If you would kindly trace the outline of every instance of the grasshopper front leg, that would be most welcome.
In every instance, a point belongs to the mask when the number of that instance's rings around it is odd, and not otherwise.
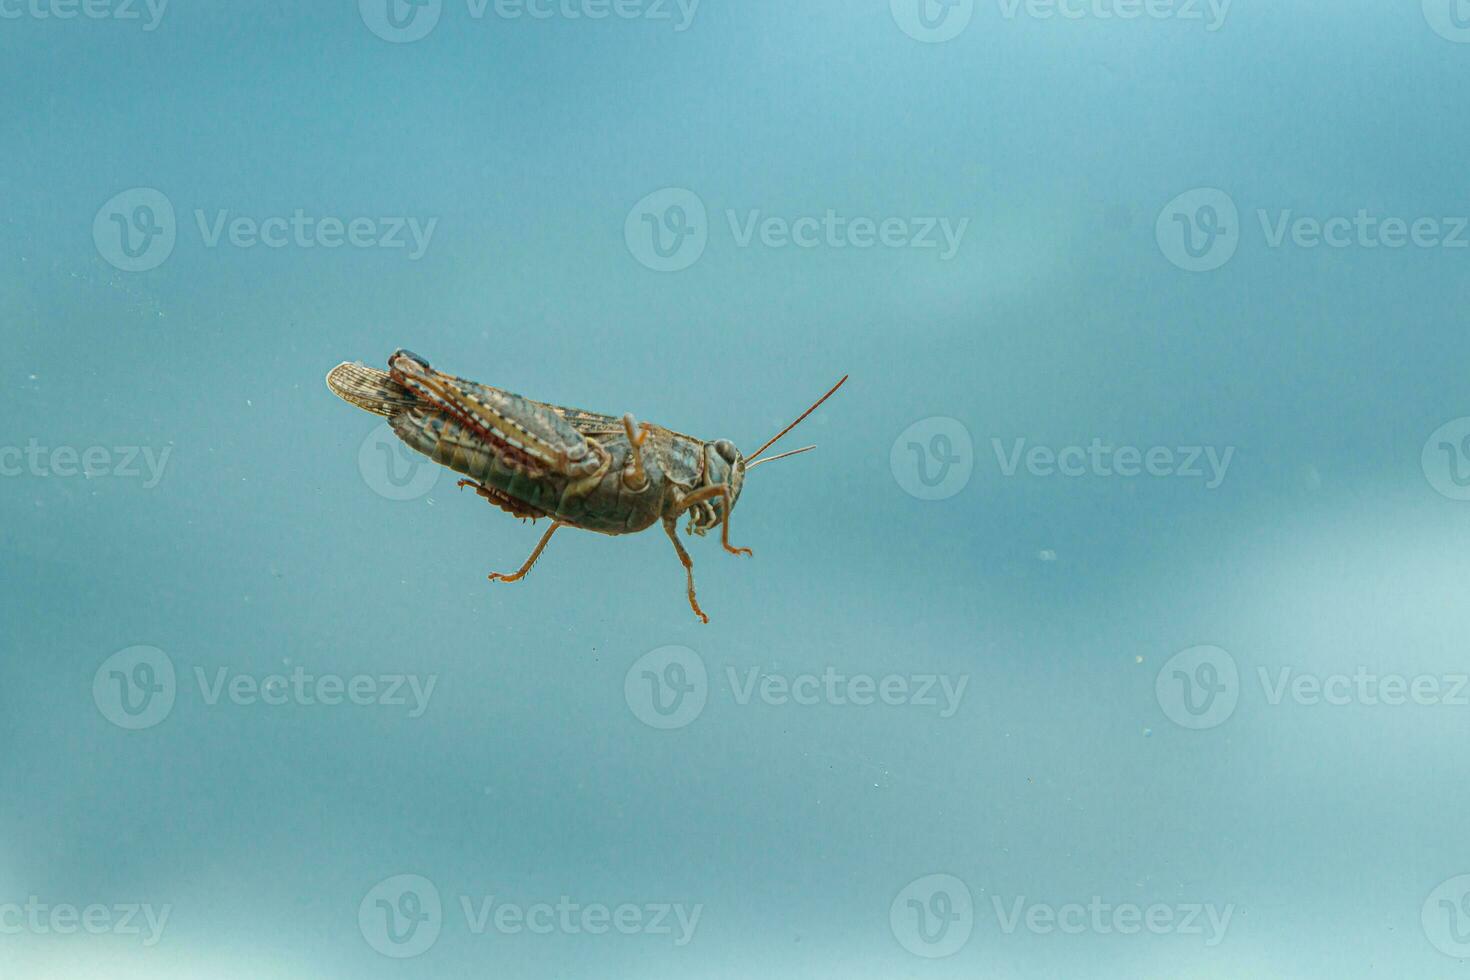
[[[721,542],[726,551],[733,554],[749,556],[753,554],[751,549],[734,547],[729,543],[728,535],[731,513],[733,506],[729,487],[723,484],[716,484],[699,489],[680,501],[674,516],[705,500],[718,496],[723,498],[724,510],[721,522]]]
[[[517,572],[511,574],[491,573],[488,577],[490,581],[514,582],[522,579],[536,562],[556,530],[566,524],[554,521],[542,537],[529,557]]]
[[[692,567],[692,559],[678,539],[676,521],[674,517],[666,517],[663,521],[663,526],[675,549],[678,556],[686,571],[688,600],[693,610],[703,623],[709,623],[709,618],[702,610],[697,602]]]

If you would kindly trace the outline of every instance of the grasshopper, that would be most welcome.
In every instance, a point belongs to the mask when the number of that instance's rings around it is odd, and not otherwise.
[[[395,434],[412,449],[466,476],[458,482],[509,514],[524,519],[550,518],[551,524],[521,567],[515,573],[491,573],[490,581],[515,582],[525,577],[559,528],[572,527],[612,535],[640,532],[661,521],[686,572],[688,603],[703,623],[710,621],[697,602],[691,558],[677,536],[677,518],[689,513],[688,533],[702,535],[719,526],[723,548],[733,555],[751,555],[751,550],[729,544],[730,515],[740,495],[746,473],[759,464],[809,451],[813,446],[748,461],[728,439],[706,441],[647,422],[639,423],[631,413],[616,417],[528,399],[508,391],[439,372],[420,356],[400,349],[389,358],[387,373],[356,363],[342,363],[327,374],[326,383],[335,394],[359,408],[387,418]],[[847,381],[846,375],[819,400],[752,455],[757,457],[809,415]]]

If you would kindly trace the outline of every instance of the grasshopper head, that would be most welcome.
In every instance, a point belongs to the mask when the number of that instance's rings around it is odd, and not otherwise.
[[[705,445],[705,462],[702,487],[725,485],[730,488],[732,509],[742,489],[746,466],[745,460],[730,440],[722,439]],[[724,506],[722,501],[716,498],[695,505],[691,510],[691,528],[697,535],[719,525],[723,515]]]

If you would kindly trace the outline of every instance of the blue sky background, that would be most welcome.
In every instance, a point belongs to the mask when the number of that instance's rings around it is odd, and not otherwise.
[[[0,929],[9,903],[170,907],[161,939],[19,927],[0,941],[0,970],[24,978],[572,976],[1019,977],[1455,976],[1470,948],[1467,890],[1465,704],[1316,703],[1268,696],[1280,676],[1433,678],[1447,692],[1469,668],[1470,494],[1467,298],[1464,83],[1470,64],[1470,8],[1358,0],[1186,7],[1123,21],[1124,0],[1066,4],[1075,19],[987,0],[949,10],[950,40],[926,42],[906,1],[699,2],[683,31],[677,5],[610,18],[505,16],[444,0],[427,35],[403,44],[375,35],[383,4],[183,3],[137,19],[39,16],[65,4],[0,4],[2,357],[0,361],[0,616]],[[691,539],[707,627],[694,622],[668,541],[561,532],[524,583],[486,583],[523,560],[539,534],[420,469],[373,442],[376,420],[331,397],[321,377],[341,359],[381,365],[400,345],[451,371],[542,399],[644,418],[752,450],[845,373],[850,383],[795,434],[821,451],[751,475],[731,529],[750,560]],[[473,933],[459,904],[681,902],[703,909],[690,943],[655,934]],[[211,702],[197,679],[290,673],[438,678],[422,715],[391,705]],[[1233,909],[1226,934],[1005,931],[993,904],[1060,907],[1100,902]],[[762,674],[967,679],[958,707],[739,702],[750,669]],[[1221,479],[1005,468],[1016,441],[1053,452],[1091,445],[1234,450]],[[211,243],[199,225],[297,213],[387,233],[398,219],[433,228],[424,249]],[[358,916],[366,895],[398,874],[422,875],[443,899],[439,938],[414,958],[382,956]],[[964,229],[956,248],[743,245],[736,227],[828,215],[917,235],[929,219]],[[683,728],[655,730],[634,709],[643,656],[674,644],[706,668],[705,708]],[[161,651],[175,670],[174,705],[155,725],[125,730],[108,700],[109,657],[140,644]],[[936,873],[962,880],[974,909],[970,938],[947,958],[905,925],[907,885]],[[1271,244],[1279,221],[1372,218],[1430,219],[1442,246]],[[1228,716],[1199,731],[1182,726],[1173,655],[1207,644],[1237,667]],[[639,202],[673,187],[705,212],[676,272],[648,268],[651,247]],[[128,272],[112,215],[131,221],[138,187],[168,202],[173,251]],[[1236,211],[1196,272],[1183,268],[1182,219],[1201,232],[1221,194]],[[948,471],[925,449],[938,431],[963,433]],[[53,472],[95,447],[94,477]],[[949,496],[920,500],[919,459]]]

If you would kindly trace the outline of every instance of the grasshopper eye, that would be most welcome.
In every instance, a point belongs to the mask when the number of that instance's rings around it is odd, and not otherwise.
[[[714,442],[714,447],[717,453],[732,466],[736,464],[739,455],[738,451],[732,442],[726,439],[721,439]]]

